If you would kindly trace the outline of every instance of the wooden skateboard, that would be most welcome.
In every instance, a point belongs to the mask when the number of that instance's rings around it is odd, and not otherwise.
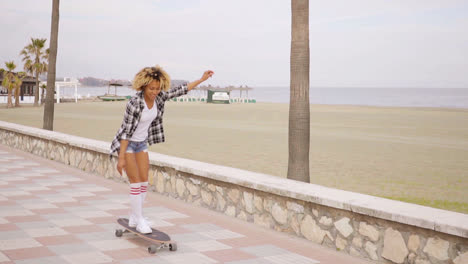
[[[176,242],[172,241],[170,237],[165,233],[158,230],[152,228],[152,233],[147,234],[143,234],[137,231],[135,227],[129,227],[129,220],[126,218],[119,218],[117,221],[119,225],[120,225],[125,229],[116,229],[115,234],[117,237],[121,237],[124,233],[129,232],[134,234],[144,239],[153,243],[148,248],[148,252],[152,254],[156,253],[159,249],[168,247],[170,251],[177,251],[177,246]]]

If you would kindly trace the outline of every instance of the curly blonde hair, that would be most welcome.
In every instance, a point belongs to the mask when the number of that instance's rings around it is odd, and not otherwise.
[[[159,65],[157,65],[153,67],[146,67],[139,71],[135,76],[133,83],[132,88],[138,91],[143,90],[145,86],[146,86],[154,80],[160,81],[161,90],[168,91],[170,88],[170,84],[171,82],[170,77],[167,72],[162,69]]]

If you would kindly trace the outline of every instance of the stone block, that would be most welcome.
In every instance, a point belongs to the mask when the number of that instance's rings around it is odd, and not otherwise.
[[[190,194],[194,196],[198,196],[200,191],[199,186],[192,184],[191,181],[187,181],[186,184],[187,189],[189,190]]]
[[[352,239],[352,243],[355,248],[362,248],[362,239],[360,237],[356,236]]]
[[[216,191],[216,186],[213,184],[208,184],[207,188],[208,188],[209,191],[214,192]]]
[[[418,235],[410,235],[408,242],[408,249],[413,252],[418,252],[418,251],[420,244],[420,239]]]
[[[468,264],[468,251],[464,253],[457,256],[454,260],[454,264]]]
[[[236,216],[239,220],[240,219],[244,221],[247,221],[247,215],[244,211],[240,211],[238,215]]]
[[[208,191],[206,191],[202,189],[201,192],[202,199],[205,204],[209,206],[211,206],[212,200],[212,194]]]
[[[287,219],[288,213],[287,209],[286,209],[282,207],[277,203],[275,203],[272,208],[272,212],[271,212],[273,217],[279,224],[283,225],[287,223]]]
[[[164,177],[163,172],[159,171],[157,171],[156,186],[156,191],[159,193],[164,193],[165,189],[164,182]]]
[[[333,222],[333,219],[326,216],[322,216],[319,221],[320,224],[327,226],[331,226]]]
[[[243,198],[245,206],[245,209],[248,213],[252,214],[254,211],[253,198],[253,194],[249,192],[244,192],[243,194]]]
[[[364,236],[375,242],[379,240],[379,233],[378,229],[364,222],[360,222],[359,227],[359,233]]]
[[[391,228],[387,228],[384,235],[384,246],[383,250],[382,257],[388,260],[392,261],[396,263],[403,263],[405,260],[409,252],[407,248],[404,240],[400,232]]]
[[[423,251],[429,255],[437,259],[442,261],[447,260],[449,259],[448,254],[449,242],[438,238],[429,238]]]
[[[176,190],[179,197],[183,198],[184,196],[184,195],[186,188],[184,181],[182,179],[178,178],[177,180],[176,178]]]
[[[191,182],[195,185],[200,185],[201,183],[201,181],[197,179],[189,178]]]
[[[236,189],[232,189],[228,192],[228,196],[231,201],[236,204],[237,204],[238,201],[240,196],[240,191]]]
[[[218,192],[216,192],[216,199],[217,203],[216,208],[218,211],[224,211],[226,204],[226,202],[223,196]]]
[[[302,235],[309,240],[316,243],[321,244],[323,241],[325,234],[326,236],[326,231],[322,230],[316,223],[316,222],[310,215],[306,215],[304,219],[302,221],[300,226],[301,232]]]
[[[268,228],[271,228],[272,222],[271,216],[267,214],[261,214],[263,215],[255,214],[254,217],[254,223],[260,226]]]
[[[369,241],[368,240],[365,244],[365,250],[370,258],[373,260],[378,260],[377,249],[376,245]]]
[[[348,242],[347,244],[347,240],[344,239],[339,236],[337,236],[335,243],[337,249],[342,250],[346,249]]]
[[[290,225],[293,230],[294,231],[296,235],[300,235],[300,227],[299,222],[296,216],[293,215],[291,218]]]
[[[288,201],[287,200],[286,205],[287,209],[296,213],[304,213],[304,207],[301,205],[297,203]]]
[[[234,206],[228,206],[225,212],[224,213],[229,216],[234,217],[236,216],[236,207]]]
[[[317,210],[316,209],[312,209],[312,212],[315,217],[318,218],[319,214]]]
[[[256,195],[254,195],[254,203],[255,207],[258,212],[262,212],[264,208],[263,207],[263,200],[260,196]]]
[[[423,259],[417,258],[414,263],[417,264],[431,264],[430,261]]]
[[[352,227],[349,223],[350,219],[346,217],[343,218],[335,222],[334,225],[336,228],[340,233],[342,235],[346,238],[354,232],[352,231],[354,231]]]
[[[263,206],[265,211],[271,213],[271,210],[274,202],[270,199],[265,198],[264,200],[263,198]]]

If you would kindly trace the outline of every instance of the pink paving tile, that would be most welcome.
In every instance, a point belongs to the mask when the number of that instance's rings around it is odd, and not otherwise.
[[[61,235],[63,236],[58,236],[42,237],[36,238],[34,239],[46,246],[64,244],[70,244],[82,242],[80,239],[72,235]]]
[[[12,260],[18,260],[36,258],[51,256],[55,256],[55,254],[46,247],[33,247],[35,248],[19,249],[11,250],[7,250],[1,251],[6,255]]]
[[[107,251],[103,251],[103,253],[118,261],[122,260],[135,259],[136,262],[136,259],[148,257],[148,253],[146,248],[145,247],[141,247],[139,248],[130,249],[126,249]]]
[[[44,180],[48,180],[50,179],[49,176],[45,175],[43,176],[34,176],[33,180],[36,181]],[[25,170],[21,171],[21,172],[25,172],[23,171]]]
[[[30,194],[32,195],[25,195],[13,196],[9,197],[9,199],[16,200],[27,200],[38,199],[38,197],[34,195]]]
[[[52,203],[58,207],[76,207],[84,205],[78,201],[74,202],[68,202],[56,203]]]
[[[96,196],[83,196],[81,197],[72,197],[76,200],[83,201],[89,201],[96,200]],[[103,200],[101,199],[99,200],[97,201],[99,201]]]
[[[46,208],[44,209],[30,209],[30,211],[34,213],[39,215],[54,214],[67,213],[67,211],[62,208]]]
[[[57,194],[58,192],[50,190],[28,190],[28,192],[34,193],[36,195],[44,195]]]
[[[129,209],[117,209],[113,210],[106,210],[106,212],[115,216],[123,216],[128,215],[129,211]]]
[[[193,231],[189,230],[188,230],[180,226],[166,226],[164,227],[158,227],[157,229],[161,231],[166,233],[171,236],[171,235],[185,233],[189,233]]]
[[[0,206],[3,206],[16,205],[16,202],[13,200],[6,200],[4,201],[0,201]],[[0,192],[1,194],[1,189]]]
[[[242,260],[253,259],[257,257],[247,253],[246,253],[237,249],[230,249],[228,250],[219,250],[213,251],[203,252],[203,254],[209,257],[222,263],[233,261],[238,261]]]
[[[96,232],[100,232],[105,231],[104,229],[99,226],[95,225],[87,225],[83,226],[75,226],[65,227],[61,228],[68,232],[71,233],[75,234],[76,233],[85,233]]]
[[[86,220],[91,222],[95,224],[99,224],[114,223],[116,222],[116,217],[112,216],[113,217],[103,217],[91,218],[87,218]]]
[[[3,218],[7,219],[10,223],[26,222],[43,221],[43,218],[39,215],[31,215],[27,216],[7,216]]]
[[[196,222],[196,224],[204,222],[207,222],[207,219],[197,219],[190,217],[187,218],[183,218],[171,219],[166,220],[166,221],[171,223],[175,225],[176,225],[195,224]]]
[[[14,224],[12,223],[9,223],[5,224],[0,224],[0,231],[9,231],[16,230],[20,229]]]
[[[224,239],[223,238],[222,243],[232,247],[235,248],[240,248],[244,247],[260,245],[265,244],[271,244],[272,241],[261,237],[248,236],[248,237],[235,238],[231,239]]]

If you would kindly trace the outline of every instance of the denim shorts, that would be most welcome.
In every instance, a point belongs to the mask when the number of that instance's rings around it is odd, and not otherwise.
[[[148,150],[147,141],[138,142],[130,141],[127,147],[126,153],[133,153],[144,152],[148,152]]]

